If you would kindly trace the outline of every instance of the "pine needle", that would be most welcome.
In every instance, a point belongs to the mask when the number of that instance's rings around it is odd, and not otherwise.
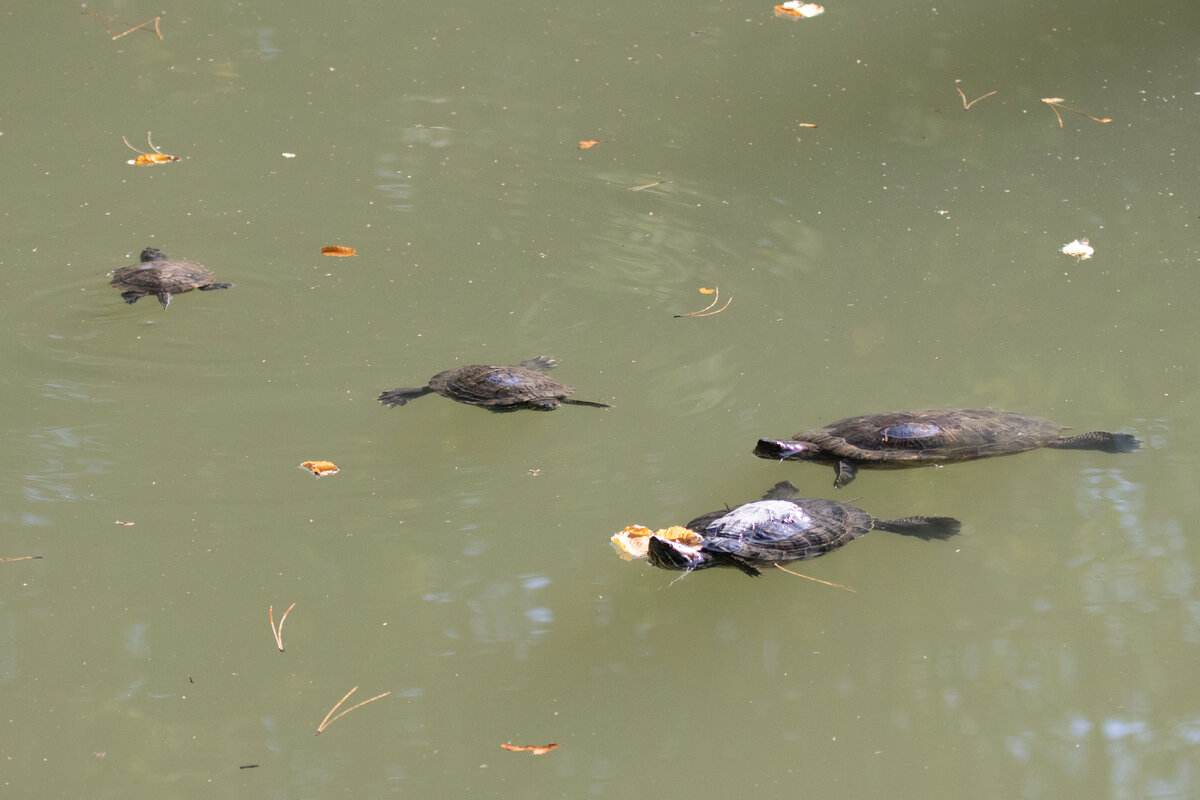
[[[831,587],[843,589],[852,592],[856,593],[856,590],[848,586],[819,579],[789,570],[775,563],[775,567],[791,575],[803,578],[823,584]]]
[[[390,691],[382,693],[341,711],[334,716],[338,709],[359,687],[355,686],[329,711],[316,730],[316,734],[318,735],[333,722],[350,712],[362,706],[391,694]]]
[[[714,315],[721,312],[727,308],[733,299],[730,297],[725,304],[716,310],[712,310],[719,300],[719,287],[714,287],[713,291],[714,297],[713,301],[706,307],[697,311],[674,315],[674,318],[691,317],[704,317]]]
[[[273,634],[279,651],[284,653],[285,649],[282,640],[282,630],[287,616],[297,603],[292,603],[289,607],[283,614],[279,622],[278,627],[276,627],[273,617],[273,606],[269,606],[269,618]]]
[[[972,105],[988,97],[997,93],[996,89],[987,93],[969,102],[967,101],[965,93],[960,88],[956,87],[956,90],[962,98],[964,109],[969,110]]]

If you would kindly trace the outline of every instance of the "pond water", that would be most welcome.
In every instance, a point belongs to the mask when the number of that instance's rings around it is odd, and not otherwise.
[[[834,3],[812,20],[775,19],[770,3],[465,4],[221,2],[184,10],[117,1],[107,6],[29,6],[3,12],[4,296],[4,544],[0,569],[2,787],[17,797],[660,796],[1083,798],[1196,797],[1200,733],[1197,379],[1195,149],[1199,92],[1193,3]],[[608,536],[634,522],[660,528],[758,496],[785,478],[807,495],[850,500],[881,518],[938,513],[963,519],[963,534],[945,543],[877,533],[794,570],[854,592],[772,571],[758,580],[729,569],[683,575],[617,559]],[[839,491],[828,468],[754,459],[753,443],[871,411],[926,407],[1000,408],[1050,417],[1076,430],[1128,431],[1145,445],[1133,455],[1051,450],[936,469],[866,473]],[[495,414],[432,396],[389,410],[375,396],[465,363],[512,364],[544,353],[560,361],[554,376],[609,408]],[[105,277],[149,246],[206,264],[233,289],[125,305]],[[178,164],[127,166],[148,133]],[[390,692],[314,733],[328,710],[354,686],[344,706]],[[316,480],[297,464],[333,460],[341,474]],[[1078,261],[1059,249],[1085,237],[1096,256]],[[503,751],[508,743],[560,746],[544,756]],[[293,603],[278,652],[268,624]],[[352,259],[321,256],[332,243],[358,248]],[[157,13],[160,23],[112,40]]]

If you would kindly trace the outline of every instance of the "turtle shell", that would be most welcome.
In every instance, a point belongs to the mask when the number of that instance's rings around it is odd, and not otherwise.
[[[1062,427],[1049,419],[1003,411],[963,409],[924,409],[873,414],[844,419],[821,428],[794,435],[793,440],[811,443],[832,456],[865,461],[953,462],[1016,453],[1043,447],[1058,441]]]
[[[141,263],[115,270],[109,285],[122,290],[122,299],[129,304],[136,303],[140,298],[149,295],[157,297],[164,309],[170,305],[172,295],[188,292],[194,289],[205,291],[231,288],[232,284],[214,282],[214,274],[204,266],[195,262],[169,259],[163,252],[155,248],[146,248],[141,254]]]
[[[687,523],[686,527],[702,536],[699,545],[653,535],[647,543],[647,557],[651,564],[664,569],[693,570],[719,566],[733,566],[752,576],[761,576],[760,567],[787,561],[815,558],[842,547],[872,530],[884,530],[929,540],[943,540],[958,534],[961,523],[954,518],[916,516],[895,520],[881,520],[860,509],[845,503],[824,499],[798,497],[796,487],[784,480],[777,484],[758,501],[704,514]]]
[[[557,364],[552,358],[541,357],[522,362],[518,366],[498,365],[471,365],[438,373],[429,380],[429,387],[438,394],[460,402],[488,408],[525,407],[552,409],[557,407],[559,401],[575,391],[573,387],[550,378],[542,370],[553,368]]]
[[[873,529],[873,517],[862,510],[841,502],[812,498],[799,498],[790,500],[780,499],[765,500],[744,504],[715,518],[706,515],[685,525],[703,536],[702,549],[714,553],[728,553],[749,561],[776,562],[814,558],[841,547]]]
[[[179,294],[214,283],[215,275],[204,265],[191,261],[170,259],[156,248],[148,248],[142,252],[142,262],[115,270],[110,285],[116,288],[135,291],[149,295],[165,292]]]

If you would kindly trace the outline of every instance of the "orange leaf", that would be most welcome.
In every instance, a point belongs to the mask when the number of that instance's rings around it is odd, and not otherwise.
[[[589,149],[597,145],[602,142],[599,140],[581,140],[578,144],[577,149]]]
[[[701,294],[708,295],[714,294],[715,290],[706,288],[700,288],[699,291]]]
[[[542,746],[515,745],[510,743],[505,743],[500,745],[501,748],[512,752],[519,752],[528,751],[535,755],[543,755],[560,746],[557,744],[553,743]]]
[[[313,473],[317,478],[337,474],[340,470],[336,465],[328,461],[305,461],[299,467],[307,469]]]
[[[356,248],[345,246],[335,245],[323,246],[321,249],[322,254],[327,256],[344,257],[354,256],[357,252]]]
[[[814,128],[812,129],[818,128],[818,124],[808,123],[799,123],[799,127],[808,128]]]

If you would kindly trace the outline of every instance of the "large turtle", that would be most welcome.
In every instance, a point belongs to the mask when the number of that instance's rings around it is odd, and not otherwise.
[[[925,409],[882,413],[848,418],[818,429],[797,434],[789,440],[759,439],[754,455],[768,459],[808,461],[833,466],[836,472],[835,487],[840,488],[854,480],[858,468],[903,468],[970,460],[1022,452],[1042,447],[1124,453],[1138,449],[1140,442],[1129,434],[1095,431],[1067,437],[1060,436],[1064,428],[1049,419],[1002,411],[962,409]]]
[[[147,295],[156,295],[165,310],[170,305],[172,295],[184,293],[196,289],[207,291],[230,288],[232,283],[214,283],[214,275],[207,267],[195,262],[169,259],[164,253],[156,248],[145,248],[140,255],[140,263],[114,270],[110,286],[124,290],[121,296],[128,305]]]
[[[815,558],[845,545],[872,530],[881,530],[919,537],[927,541],[946,539],[959,533],[961,523],[955,518],[917,516],[894,520],[880,520],[853,506],[832,500],[797,497],[797,488],[786,481],[777,484],[759,501],[705,514],[687,523],[686,528],[701,534],[700,546],[691,546],[655,535],[648,541],[648,561],[663,569],[694,570],[718,566],[733,566],[752,576],[761,576],[761,567],[788,561]]]
[[[519,366],[471,365],[441,372],[432,377],[425,387],[399,388],[381,393],[378,400],[388,407],[402,406],[412,400],[430,393],[435,393],[459,402],[486,408],[493,411],[510,411],[525,408],[541,410],[554,410],[560,403],[605,408],[608,404],[570,399],[566,397],[574,392],[574,388],[549,378],[544,372],[555,367],[558,362],[544,355],[521,362]]]

